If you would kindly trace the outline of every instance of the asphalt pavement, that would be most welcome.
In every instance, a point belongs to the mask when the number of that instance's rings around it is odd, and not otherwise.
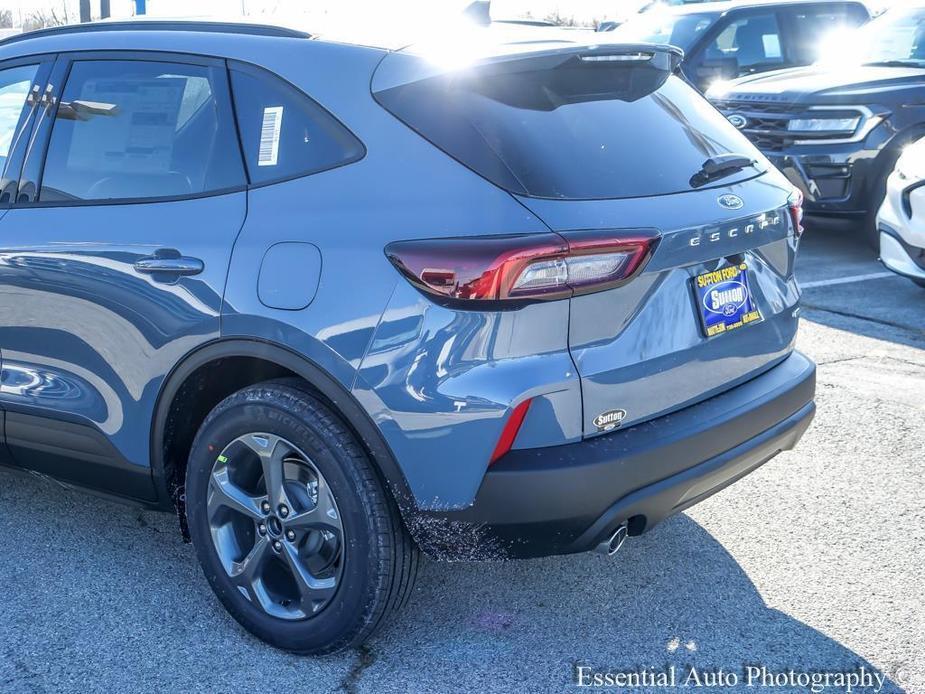
[[[0,471],[0,691],[159,692],[516,692],[583,691],[575,682],[581,673],[674,675],[677,689],[694,671],[704,686],[711,675],[727,684],[721,691],[808,692],[794,677],[802,673],[876,673],[885,678],[880,691],[925,692],[925,503],[925,292],[904,279],[885,275],[873,252],[846,234],[808,230],[797,273],[805,285],[804,318],[797,346],[818,361],[818,416],[796,451],[782,455],[746,479],[642,537],[633,539],[613,558],[589,555],[505,563],[469,564],[425,563],[416,592],[403,616],[362,650],[320,659],[293,657],[258,643],[225,615],[202,578],[191,547],[182,543],[172,516],[134,510],[63,488],[51,482]],[[674,691],[658,684],[633,691]],[[746,676],[764,674],[748,689]],[[831,681],[825,692],[846,691]]]

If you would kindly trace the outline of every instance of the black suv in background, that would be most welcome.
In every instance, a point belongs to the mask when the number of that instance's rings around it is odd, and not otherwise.
[[[864,3],[844,0],[786,0],[771,3],[752,0],[733,0],[726,2],[714,2],[653,9],[636,16],[613,30],[615,39],[630,42],[647,42],[676,45],[685,51],[685,57],[681,69],[689,81],[703,91],[719,80],[727,80],[746,75],[811,64],[817,60],[819,47],[825,44],[827,35],[859,26],[869,20],[869,13]]]
[[[745,78],[711,88],[706,95],[804,194],[806,214],[823,222],[858,222],[871,243],[876,244],[875,215],[885,193],[885,182],[904,146],[925,134],[925,3],[892,9],[845,40],[837,55],[829,56],[816,65]]]

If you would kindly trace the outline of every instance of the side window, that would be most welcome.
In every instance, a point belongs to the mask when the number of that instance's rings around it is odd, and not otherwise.
[[[261,70],[246,68],[231,68],[231,80],[245,158],[251,182],[257,184],[316,173],[356,161],[366,154],[361,142],[328,112],[307,96],[276,76]]]
[[[101,60],[74,62],[62,95],[52,130],[38,201],[43,202],[132,200],[179,197],[205,194],[243,186],[245,181],[224,70],[204,66],[164,62]]]
[[[774,13],[765,14],[754,14],[731,21],[709,45],[705,53],[705,59],[709,61],[734,61],[737,66],[737,74],[741,75],[773,68],[785,64],[780,33],[777,19]]]
[[[24,109],[31,88],[38,71],[39,65],[26,65],[0,71],[0,168],[6,177],[7,158],[11,151],[17,138],[22,136],[22,130],[26,123],[27,113]]]

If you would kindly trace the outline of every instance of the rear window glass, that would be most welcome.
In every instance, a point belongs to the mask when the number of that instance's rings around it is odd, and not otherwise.
[[[241,66],[231,70],[231,80],[245,157],[251,182],[259,184],[316,173],[356,161],[364,156],[365,150],[361,142],[331,115],[306,95],[270,73]]]
[[[650,196],[691,190],[691,178],[708,158],[722,153],[753,153],[755,148],[698,93],[676,76],[653,78],[654,70],[603,63],[569,64],[554,69],[508,72],[465,71],[432,77],[377,92],[377,101],[442,150],[508,191],[535,197],[563,199],[600,199]],[[756,175],[753,168],[738,173],[739,180]],[[726,177],[724,185],[736,179]]]

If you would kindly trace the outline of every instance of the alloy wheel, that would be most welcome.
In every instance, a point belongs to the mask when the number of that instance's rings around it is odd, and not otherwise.
[[[305,619],[317,615],[330,603],[339,585],[344,563],[344,529],[335,499],[325,479],[309,456],[287,440],[271,434],[251,433],[234,440],[216,457],[209,480],[207,514],[212,542],[221,563],[231,581],[246,598],[271,616],[289,620]]]

